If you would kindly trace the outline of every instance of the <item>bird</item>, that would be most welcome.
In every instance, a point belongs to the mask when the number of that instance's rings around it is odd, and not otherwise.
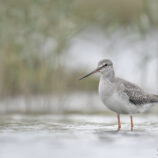
[[[133,119],[133,114],[140,113],[147,111],[150,107],[156,103],[158,103],[158,95],[150,94],[146,92],[141,88],[135,84],[118,77],[115,74],[114,67],[112,61],[108,59],[104,59],[100,61],[99,62],[97,68],[93,71],[91,72],[79,79],[80,80],[84,79],[95,73],[99,72],[100,74],[100,79],[98,88],[99,94],[100,97],[103,103],[107,108],[111,110],[117,114],[118,129],[116,130],[120,131],[121,127],[120,115],[122,114],[126,114],[130,116],[131,131],[133,131],[134,126]]]

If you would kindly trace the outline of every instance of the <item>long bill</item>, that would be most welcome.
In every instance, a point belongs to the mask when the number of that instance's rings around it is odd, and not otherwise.
[[[93,74],[99,71],[101,68],[97,68],[97,69],[93,71],[79,79],[80,80],[81,80],[88,77]]]

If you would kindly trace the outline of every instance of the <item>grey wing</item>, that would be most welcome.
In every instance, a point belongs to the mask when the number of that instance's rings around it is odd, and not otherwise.
[[[152,102],[150,95],[146,94],[143,90],[134,84],[129,82],[122,79],[119,79],[123,85],[124,87],[124,92],[129,98],[129,102],[133,104],[138,105],[147,104]]]

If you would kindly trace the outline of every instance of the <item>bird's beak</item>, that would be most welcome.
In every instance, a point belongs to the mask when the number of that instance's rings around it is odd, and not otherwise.
[[[99,70],[102,68],[98,68],[96,69],[83,77],[78,80],[81,80],[90,76],[91,75],[96,73],[100,71]]]

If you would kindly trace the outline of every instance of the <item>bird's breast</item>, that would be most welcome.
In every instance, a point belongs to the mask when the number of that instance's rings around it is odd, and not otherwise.
[[[118,85],[114,82],[115,83],[105,80],[100,80],[99,87],[99,95],[102,101],[109,109],[118,113],[129,113],[129,109],[130,110],[128,106],[128,98],[123,98],[125,97],[121,95],[117,88]]]
[[[114,88],[114,84],[108,80],[106,80],[100,79],[99,86],[99,94],[102,100],[103,101],[111,96],[115,90]]]

